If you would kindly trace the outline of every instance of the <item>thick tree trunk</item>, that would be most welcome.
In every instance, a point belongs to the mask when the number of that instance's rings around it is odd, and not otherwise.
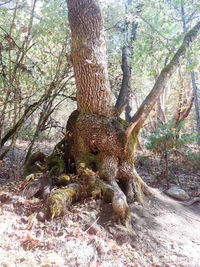
[[[98,1],[84,0],[67,0],[69,21],[72,34],[72,60],[76,82],[78,111],[89,113],[94,113],[102,115],[110,115],[111,109],[111,91],[108,78],[106,54],[105,35],[104,37],[103,21],[98,3]]]
[[[134,153],[134,146],[137,138],[138,128],[131,132],[128,123],[117,117],[116,110],[112,107],[111,98],[111,92],[108,78],[106,56],[105,42],[103,28],[103,22],[98,4],[98,0],[67,0],[69,20],[72,33],[72,61],[74,69],[77,91],[77,98],[78,110],[72,113],[67,123],[65,143],[61,142],[56,146],[51,156],[44,159],[47,171],[45,175],[52,180],[58,180],[62,182],[63,172],[76,172],[76,179],[71,181],[69,176],[66,177],[65,182],[70,183],[67,188],[62,188],[52,192],[49,201],[49,205],[52,217],[62,214],[65,210],[72,202],[88,196],[99,197],[111,202],[115,214],[122,223],[126,224],[130,217],[128,202],[136,201],[142,203],[143,192],[147,192],[148,188],[139,177],[134,167],[133,157]],[[164,69],[158,82],[152,92],[147,98],[144,108],[146,117],[147,112],[151,110],[153,104],[152,96],[157,99],[162,89],[159,88],[167,79],[168,74],[174,69],[180,56],[185,54],[186,48],[191,41],[190,38],[197,35],[196,31],[200,29],[200,23],[185,37],[183,46],[180,48],[170,64]],[[33,195],[34,192],[50,185],[42,180],[40,184],[30,186],[26,195]],[[134,123],[144,121],[145,117],[140,114],[141,108],[136,115],[137,119]],[[33,162],[27,161],[27,168],[36,163],[33,157]],[[40,168],[44,166],[39,165]]]
[[[142,201],[142,190],[145,185],[143,183],[134,168],[133,157],[135,144],[137,135],[131,135],[131,136],[127,144],[125,146],[125,133],[128,126],[128,123],[118,118],[112,118],[96,114],[86,114],[75,111],[69,118],[67,126],[67,144],[68,158],[70,158],[70,162],[75,162],[77,174],[82,178],[86,175],[90,176],[91,172],[104,183],[104,188],[100,187],[97,191],[104,195],[105,185],[112,191],[112,196],[110,200],[112,203],[115,213],[120,220],[124,222],[129,218],[128,206],[127,202],[131,202],[135,200],[141,203]]]
[[[67,125],[66,136],[67,164],[75,163],[76,171],[82,182],[83,186],[82,190],[87,193],[83,195],[93,195],[97,194],[111,202],[116,216],[125,224],[129,218],[129,214],[128,201],[135,201],[142,202],[142,181],[134,169],[133,159],[134,149],[137,134],[131,136],[127,142],[125,142],[125,132],[128,126],[126,122],[118,118],[116,109],[112,106],[111,99],[111,91],[108,79],[106,55],[103,21],[97,0],[67,0],[69,20],[72,33],[72,61],[74,69],[76,83],[78,111],[74,112],[70,117]],[[128,90],[128,84],[130,77],[130,71],[128,71],[126,86]],[[126,56],[125,61],[129,58]],[[125,65],[129,68],[128,64]]]

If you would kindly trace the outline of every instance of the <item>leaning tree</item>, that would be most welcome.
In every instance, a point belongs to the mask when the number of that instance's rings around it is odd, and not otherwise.
[[[69,183],[67,187],[55,190],[50,196],[49,201],[49,205],[52,216],[59,216],[71,202],[88,196],[99,197],[112,203],[114,213],[123,223],[127,222],[130,216],[128,203],[135,201],[142,203],[143,199],[143,193],[148,193],[148,188],[138,175],[134,167],[134,147],[139,131],[148,115],[164,89],[168,79],[178,66],[185,55],[188,47],[197,36],[200,29],[200,22],[195,25],[192,30],[186,34],[181,45],[168,65],[163,69],[150,93],[146,98],[132,119],[132,121],[129,125],[119,117],[119,112],[114,106],[112,102],[112,94],[108,78],[105,40],[102,15],[99,7],[98,0],[66,0],[68,8],[68,14],[72,37],[71,52],[71,60],[73,65],[76,84],[76,88],[77,110],[73,112],[69,118],[66,129],[65,138],[62,142],[57,145],[53,153],[46,161],[49,169],[48,177],[61,174],[61,184],[64,179]],[[32,156],[26,166],[26,171],[36,162],[37,156],[41,159],[42,154]],[[62,172],[75,172],[77,177],[70,182],[70,176],[63,175]],[[65,162],[61,164],[58,158],[61,154],[64,156]]]

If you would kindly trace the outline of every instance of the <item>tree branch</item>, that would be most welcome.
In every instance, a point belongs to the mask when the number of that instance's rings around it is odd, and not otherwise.
[[[191,44],[197,37],[200,31],[200,20],[185,36],[183,40],[182,44],[177,51],[172,59],[169,64],[166,65],[161,72],[156,81],[151,91],[147,97],[145,99],[135,114],[132,119],[132,122],[127,129],[126,136],[127,140],[133,130],[139,131],[139,130],[148,116],[150,112],[155,104],[158,98],[163,91],[167,82],[185,56],[188,48]]]
[[[1,3],[0,2],[0,6],[6,5],[7,4],[11,2],[13,0],[8,0],[8,1]]]

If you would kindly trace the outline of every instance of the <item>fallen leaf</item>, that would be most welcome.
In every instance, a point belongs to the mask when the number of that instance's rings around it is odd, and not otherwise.
[[[40,168],[42,170],[46,170],[47,168],[47,166],[45,165],[41,165]]]

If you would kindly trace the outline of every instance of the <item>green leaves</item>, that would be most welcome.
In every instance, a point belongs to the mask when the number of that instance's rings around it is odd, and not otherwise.
[[[175,149],[181,148],[184,144],[189,143],[195,142],[195,141],[197,137],[195,133],[189,134],[188,135],[184,134],[183,124],[179,124],[179,126],[175,128],[174,128],[170,125],[173,125],[171,121],[165,124],[159,124],[154,132],[150,133],[149,136],[146,136],[147,141],[148,140],[146,144],[146,148],[151,151],[156,152],[161,154],[166,151],[171,151]]]

